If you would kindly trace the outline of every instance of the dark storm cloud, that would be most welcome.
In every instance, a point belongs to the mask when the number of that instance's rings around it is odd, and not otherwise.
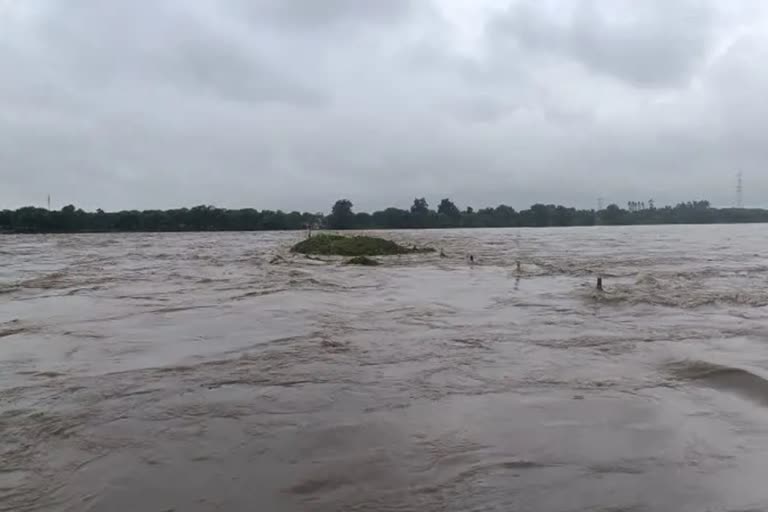
[[[209,203],[225,206],[319,210],[347,195],[361,208],[407,205],[413,197],[427,195],[432,204],[449,195],[462,205],[510,204],[520,208],[539,200],[593,206],[597,195],[616,202],[654,198],[661,202],[706,197],[719,204],[730,204],[736,167],[744,169],[746,198],[759,205],[768,194],[768,174],[761,172],[768,158],[762,139],[768,117],[762,98],[768,79],[765,63],[768,17],[761,2],[749,2],[519,0],[401,0],[361,2],[350,0],[132,0],[0,0],[0,208],[40,203],[50,191],[57,206],[72,202],[87,208],[160,207]]]

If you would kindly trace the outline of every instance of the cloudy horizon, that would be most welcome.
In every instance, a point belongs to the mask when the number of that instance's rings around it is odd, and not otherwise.
[[[743,171],[745,205],[768,207],[768,146],[761,137],[768,127],[768,106],[761,98],[768,80],[768,6],[758,1],[632,0],[320,0],[134,0],[0,0],[0,209],[43,204],[50,193],[55,207],[71,203],[85,209],[168,208],[210,203],[219,207],[327,211],[337,198],[350,198],[359,211],[407,205],[424,195],[433,207],[445,196],[461,206],[485,207],[506,204],[521,209],[539,201],[592,208],[601,196],[607,204],[654,199],[657,205],[704,198],[721,207],[736,203],[736,171]]]

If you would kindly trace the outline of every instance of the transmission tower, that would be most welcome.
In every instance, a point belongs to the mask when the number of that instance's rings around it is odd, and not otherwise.
[[[743,174],[741,170],[737,174],[736,203],[737,201],[736,207],[740,209],[744,207],[743,204]]]

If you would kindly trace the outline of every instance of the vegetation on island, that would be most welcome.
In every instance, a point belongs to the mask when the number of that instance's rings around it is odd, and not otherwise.
[[[370,236],[345,236],[333,234],[317,234],[294,245],[291,250],[297,253],[313,255],[335,255],[352,257],[398,255],[434,251],[433,249],[427,248],[406,247],[387,239]],[[362,259],[355,264],[365,264]]]
[[[87,212],[70,205],[58,210],[33,207],[26,207],[15,210],[0,210],[0,232],[13,233],[127,232],[212,231],[299,230],[311,225],[337,230],[503,227],[535,227],[650,224],[702,224],[768,222],[768,209],[714,208],[706,201],[693,201],[671,206],[657,207],[653,201],[628,203],[626,209],[612,203],[602,210],[579,209],[549,204],[535,204],[527,209],[519,210],[507,205],[477,209],[470,207],[461,209],[448,198],[441,200],[436,209],[431,209],[425,198],[416,198],[409,209],[392,207],[370,213],[354,211],[352,202],[346,199],[339,200],[333,206],[330,214],[247,209],[223,209],[210,206],[199,206],[181,209],[107,212],[101,210]]]
[[[378,266],[380,264],[377,260],[370,258],[366,256],[357,256],[345,262],[345,264],[350,265],[374,266]]]

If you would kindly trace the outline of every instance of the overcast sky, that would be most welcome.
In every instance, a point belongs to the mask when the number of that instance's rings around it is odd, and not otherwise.
[[[334,200],[348,196],[359,210],[409,205],[415,196],[425,196],[434,207],[441,197],[452,197],[461,207],[506,204],[519,208],[541,201],[593,207],[601,195],[607,203],[655,198],[658,204],[705,197],[720,206],[735,203],[737,170],[743,170],[745,204],[768,207],[768,1],[735,0],[0,0],[0,209],[43,203],[50,192],[55,208],[71,202],[86,209],[162,208],[202,204],[294,210],[328,210]]]

